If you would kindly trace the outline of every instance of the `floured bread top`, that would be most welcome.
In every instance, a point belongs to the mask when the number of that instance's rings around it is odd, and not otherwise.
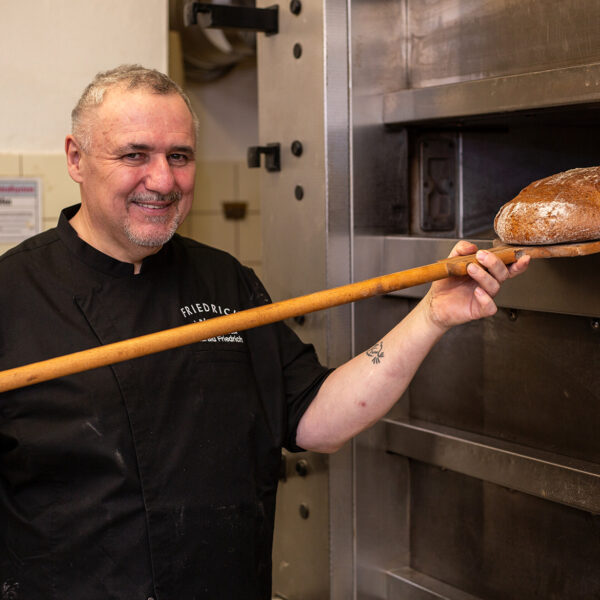
[[[600,167],[578,168],[556,174],[534,182],[523,189],[514,199],[503,205],[495,217],[494,226],[496,233],[503,242],[511,244],[526,244],[535,245],[584,241],[600,239]]]

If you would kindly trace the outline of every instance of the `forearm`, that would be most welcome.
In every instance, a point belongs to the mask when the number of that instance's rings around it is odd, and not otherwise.
[[[368,427],[384,416],[404,392],[426,355],[446,330],[432,322],[427,309],[429,294],[410,314],[374,346],[338,368],[328,377],[301,420],[297,432],[297,444],[305,449],[323,452],[333,452],[355,435]]]
[[[341,366],[328,377],[299,423],[296,440],[298,445],[307,449],[324,452],[333,452],[349,439],[374,423],[384,415],[404,392],[428,352],[449,328],[476,319],[493,315],[498,310],[493,300],[503,281],[525,271],[530,257],[522,257],[508,268],[491,252],[479,251],[477,255],[478,264],[469,265],[468,276],[447,278],[433,283],[428,293],[412,312],[373,348]],[[472,253],[477,249],[473,244],[460,241],[454,248],[450,256]]]

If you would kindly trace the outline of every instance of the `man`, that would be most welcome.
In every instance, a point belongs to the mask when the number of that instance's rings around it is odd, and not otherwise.
[[[312,347],[304,345],[281,323],[66,377],[2,394],[0,406],[0,511],[0,589],[3,598],[44,599],[270,599],[270,561],[275,495],[281,447],[331,452],[381,417],[402,393],[427,352],[449,327],[496,312],[493,299],[502,281],[525,270],[527,257],[507,269],[494,255],[482,251],[479,266],[470,266],[469,277],[438,281],[413,312],[380,341],[383,357],[377,365],[364,353],[332,372],[319,365]],[[268,296],[254,275],[227,254],[173,234],[191,208],[194,178],[195,118],[188,99],[172,81],[160,73],[135,66],[125,66],[97,75],[73,110],[73,128],[65,143],[69,174],[80,185],[81,205],[64,209],[57,227],[25,242],[1,258],[2,292],[2,369],[184,324],[189,317],[199,320],[269,302]],[[474,246],[461,241],[452,254],[472,253]]]

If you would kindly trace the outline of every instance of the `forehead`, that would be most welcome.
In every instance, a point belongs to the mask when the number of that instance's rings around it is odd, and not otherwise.
[[[122,142],[125,137],[130,141],[137,141],[133,138],[152,136],[166,138],[182,143],[193,144],[195,136],[192,116],[184,100],[176,93],[161,95],[148,90],[141,89],[129,90],[121,88],[113,88],[106,92],[103,102],[96,110],[92,122],[92,134],[95,138],[99,137],[107,141],[113,140]]]

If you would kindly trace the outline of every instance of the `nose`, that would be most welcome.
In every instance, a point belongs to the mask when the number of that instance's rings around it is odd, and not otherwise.
[[[168,162],[166,156],[153,156],[147,166],[147,170],[145,178],[145,185],[147,190],[157,192],[161,194],[167,194],[173,191],[175,184],[175,179],[171,167]]]

